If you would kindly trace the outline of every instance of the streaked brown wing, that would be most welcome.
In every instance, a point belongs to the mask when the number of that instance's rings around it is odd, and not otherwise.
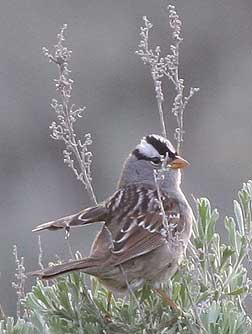
[[[113,241],[114,247],[112,251],[111,261],[115,265],[122,263],[131,259],[149,252],[159,247],[168,241],[167,240],[164,232],[162,235],[161,231],[163,228],[162,221],[162,217],[158,214],[147,214],[143,219],[142,215],[139,219],[134,219],[132,223],[132,228],[126,232],[121,231],[117,238]],[[148,229],[143,225],[145,224],[152,227],[152,229]]]
[[[115,215],[114,219],[118,223],[115,225],[121,229],[111,228],[108,226],[112,234],[114,247],[111,251],[112,255],[110,260],[114,265],[125,262],[130,259],[147,253],[159,247],[168,241],[167,238],[167,232],[163,224],[163,217],[160,210],[160,206],[158,201],[156,189],[148,186],[135,184],[128,187],[125,194],[123,189],[121,193],[117,198],[121,197],[117,204],[124,202],[125,204],[123,208],[127,210],[124,214],[119,217]],[[172,197],[164,193],[162,199],[168,221],[172,229],[172,235],[178,230],[180,230],[179,226],[181,222],[180,217],[180,209],[178,201]],[[116,201],[114,201],[112,207],[114,209],[116,205]],[[120,212],[118,208],[112,212]]]
[[[88,208],[77,213],[69,216],[63,217],[53,221],[38,225],[37,227],[33,229],[33,232],[35,232],[47,229],[50,230],[56,230],[64,228],[85,225],[95,222],[99,222],[106,221],[108,215],[108,211],[102,204],[97,206],[89,208]]]
[[[112,234],[113,239],[116,239],[118,234],[122,229],[127,231],[127,228],[130,228],[134,218],[138,217],[140,215],[145,214],[149,212],[158,210],[158,206],[156,194],[156,188],[149,185],[141,184],[131,184],[127,186],[120,189],[110,198],[105,202],[105,206],[109,212],[109,218],[107,222],[107,226]]]

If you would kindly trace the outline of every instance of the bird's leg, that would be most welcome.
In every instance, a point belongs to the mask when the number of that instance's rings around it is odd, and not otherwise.
[[[107,312],[110,313],[111,307],[112,293],[109,289],[107,299]]]
[[[181,313],[181,310],[180,309],[176,304],[165,292],[165,291],[160,288],[155,288],[154,290],[158,293],[171,308],[176,311]]]
[[[179,307],[166,293],[165,291],[160,288],[154,288],[154,289],[164,300],[173,310],[181,315],[185,318],[187,318],[186,313],[181,309]],[[177,321],[178,317],[178,315],[177,315],[170,320],[169,320],[167,325],[171,326],[171,325]]]
[[[108,289],[107,300],[107,307],[105,311],[104,312],[103,318],[106,323],[110,323],[112,322],[111,315],[112,317],[111,312],[111,306],[112,296],[113,296],[111,291],[109,290]]]

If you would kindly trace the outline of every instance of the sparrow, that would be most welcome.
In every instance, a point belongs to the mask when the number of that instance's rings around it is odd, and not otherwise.
[[[68,229],[73,227],[96,223],[103,222],[103,227],[94,240],[89,256],[81,259],[51,266],[51,267],[33,272],[33,275],[46,280],[74,271],[81,271],[98,278],[103,285],[113,292],[124,294],[130,289],[135,290],[141,288],[146,282],[158,290],[161,283],[166,282],[177,271],[182,260],[191,234],[193,218],[193,213],[181,189],[181,170],[190,164],[178,154],[169,140],[159,135],[152,134],[144,137],[141,140],[129,155],[124,164],[117,188],[113,195],[97,205],[83,210],[77,213],[37,226],[33,231]],[[154,174],[162,168],[162,177],[158,182]],[[164,223],[165,219],[168,224]]]

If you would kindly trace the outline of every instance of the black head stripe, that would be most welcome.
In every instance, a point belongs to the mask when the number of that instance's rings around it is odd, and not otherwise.
[[[147,157],[143,154],[137,149],[136,149],[131,153],[139,160],[146,160],[150,161],[152,159],[149,157]]]
[[[170,158],[174,158],[176,154],[175,150],[172,151],[168,146],[165,141],[160,139],[157,136],[149,135],[145,137],[147,143],[151,144],[158,152],[159,154],[165,156],[167,152]]]

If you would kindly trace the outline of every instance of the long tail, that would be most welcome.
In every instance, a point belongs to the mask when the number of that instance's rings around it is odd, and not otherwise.
[[[99,222],[106,221],[108,213],[107,209],[102,205],[99,205],[94,207],[88,208],[78,213],[45,223],[39,225],[33,229],[33,232],[35,232],[47,229],[50,230],[56,230],[64,228],[68,228],[76,226],[84,225],[89,224],[95,222]]]
[[[36,271],[29,273],[30,274],[45,280],[51,279],[63,274],[74,271],[83,271],[90,274],[97,272],[97,270],[96,270],[101,264],[99,260],[89,257],[88,258],[84,258],[80,260],[72,261],[67,263],[63,263],[58,265],[52,266],[48,268]]]
[[[92,275],[94,275],[101,272],[101,268],[105,266],[106,262],[108,264],[111,253],[111,249],[113,246],[112,237],[110,231],[104,225],[101,231],[99,232],[91,252],[92,255],[88,257],[82,259],[64,263],[57,265],[44,269],[35,271],[30,273],[31,275],[36,276],[42,279],[50,279],[68,272],[75,271],[82,271]]]

